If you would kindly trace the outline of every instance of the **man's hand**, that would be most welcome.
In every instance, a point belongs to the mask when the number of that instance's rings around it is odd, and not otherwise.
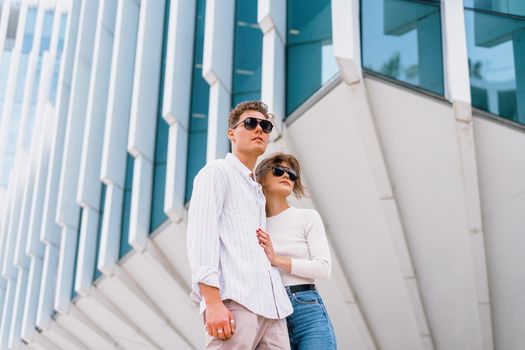
[[[209,335],[225,340],[230,338],[235,333],[235,322],[232,313],[224,304],[221,298],[219,289],[202,283],[199,284],[200,291],[206,303],[205,317],[206,329]]]
[[[233,315],[230,310],[226,307],[222,301],[212,305],[206,304],[205,317],[207,330],[209,335],[225,340],[230,338],[234,334],[235,330],[235,324],[233,319]]]

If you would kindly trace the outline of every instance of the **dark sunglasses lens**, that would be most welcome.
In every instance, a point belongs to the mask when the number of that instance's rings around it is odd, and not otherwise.
[[[271,132],[273,128],[273,124],[269,121],[265,120],[260,120],[259,122],[263,131],[266,133],[270,133]]]
[[[277,177],[279,177],[283,175],[285,171],[284,170],[284,169],[276,167],[273,167],[272,170],[272,174]]]
[[[297,180],[297,176],[296,173],[291,170],[288,170],[287,172],[291,181],[295,182]]]
[[[253,118],[246,118],[244,121],[244,125],[247,130],[252,130],[256,128],[258,124],[258,123],[257,119]]]

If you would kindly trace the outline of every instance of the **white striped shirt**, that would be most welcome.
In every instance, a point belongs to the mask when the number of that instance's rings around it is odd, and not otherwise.
[[[257,228],[266,229],[265,199],[261,186],[253,179],[252,171],[230,152],[226,158],[214,161],[205,166],[195,178],[188,217],[187,244],[189,259],[192,271],[192,299],[200,302],[200,313],[206,309],[205,302],[200,294],[199,283],[219,288],[222,300],[232,299],[256,314],[273,319],[281,319],[291,314],[293,310],[277,269],[271,266],[263,250],[258,243],[256,232]]]

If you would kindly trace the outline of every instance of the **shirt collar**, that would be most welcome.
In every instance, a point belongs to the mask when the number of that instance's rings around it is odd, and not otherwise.
[[[228,153],[225,159],[232,165],[233,165],[236,170],[240,172],[243,176],[248,178],[254,180],[253,175],[253,170],[251,170],[244,165],[234,154],[230,153]]]

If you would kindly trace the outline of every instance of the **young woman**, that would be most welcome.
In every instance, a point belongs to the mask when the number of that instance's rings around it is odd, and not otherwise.
[[[336,349],[336,340],[332,325],[322,300],[314,284],[316,279],[329,278],[331,271],[331,263],[330,252],[324,228],[320,215],[315,210],[293,208],[288,205],[287,197],[293,193],[298,198],[304,195],[305,190],[301,181],[299,162],[293,155],[278,153],[262,161],[256,169],[255,173],[266,198],[267,231],[257,230],[257,237],[271,264],[279,269],[294,311],[287,319],[291,350],[321,349],[325,350]]]

